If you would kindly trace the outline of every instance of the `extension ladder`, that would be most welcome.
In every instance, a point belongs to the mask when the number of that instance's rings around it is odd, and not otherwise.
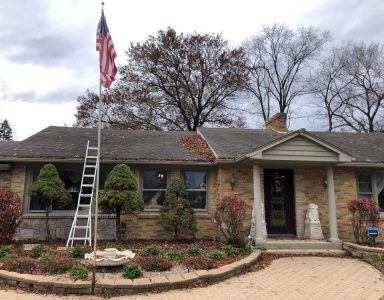
[[[98,147],[89,147],[89,142],[88,140],[84,163],[81,184],[78,197],[78,201],[76,210],[70,231],[66,246],[73,246],[74,241],[84,241],[84,245],[89,244],[91,247],[91,228],[92,210],[97,168],[97,155]]]

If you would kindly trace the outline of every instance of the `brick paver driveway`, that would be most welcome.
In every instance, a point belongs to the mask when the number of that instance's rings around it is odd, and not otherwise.
[[[273,261],[271,265],[265,269],[257,272],[252,272],[203,288],[197,288],[185,290],[177,290],[161,293],[127,297],[127,296],[114,297],[113,300],[130,299],[175,299],[179,300],[186,299],[233,299],[237,300],[244,299],[293,299],[297,300],[302,299],[365,299],[380,299],[384,294],[384,276],[370,265],[358,260],[326,257],[287,257]],[[0,292],[0,299],[16,300],[23,299],[33,300],[42,299],[63,299],[59,296],[31,294],[20,291],[9,290]],[[65,299],[79,299],[83,300],[102,299],[98,297],[88,296],[80,297],[76,296],[67,296]]]

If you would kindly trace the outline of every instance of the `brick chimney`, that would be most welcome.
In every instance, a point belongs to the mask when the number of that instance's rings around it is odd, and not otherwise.
[[[285,113],[278,113],[267,119],[265,123],[265,127],[268,129],[271,129],[280,132],[286,132],[288,131],[287,126],[287,114]]]

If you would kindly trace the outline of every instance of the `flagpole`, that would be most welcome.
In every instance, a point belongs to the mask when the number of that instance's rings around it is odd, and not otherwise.
[[[98,141],[97,148],[97,152],[96,175],[96,188],[95,207],[94,220],[95,218],[94,225],[94,259],[93,263],[92,282],[92,294],[96,293],[95,292],[96,274],[96,262],[97,240],[98,217],[98,200],[99,194],[100,162],[101,140],[101,116],[102,94],[102,86],[99,77],[99,93],[98,116],[98,128],[97,135]],[[101,2],[102,8],[102,12],[104,8],[104,2]]]

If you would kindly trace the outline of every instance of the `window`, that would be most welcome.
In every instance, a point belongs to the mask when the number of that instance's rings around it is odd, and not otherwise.
[[[370,174],[358,174],[358,198],[367,198],[372,199],[374,198],[373,194],[372,177]]]
[[[145,210],[156,210],[160,209],[163,204],[165,197],[165,191],[167,187],[168,179],[168,171],[161,169],[156,170],[142,170],[142,186],[143,198],[145,205]]]
[[[79,191],[81,180],[82,173],[80,169],[76,170],[64,170],[58,167],[57,167],[60,177],[63,181],[66,189],[70,192],[72,197],[72,201],[67,205],[54,204],[51,210],[75,210],[77,205]],[[45,202],[41,198],[37,197],[31,197],[29,203],[29,211],[45,211]],[[36,180],[39,173],[40,169],[33,169],[31,178],[32,176],[31,184]]]
[[[192,208],[199,210],[207,210],[207,171],[184,171],[182,175],[185,184],[187,188],[187,196]]]
[[[384,176],[380,174],[360,173],[357,176],[358,194],[358,198],[367,198],[377,200],[381,211],[384,211]]]

